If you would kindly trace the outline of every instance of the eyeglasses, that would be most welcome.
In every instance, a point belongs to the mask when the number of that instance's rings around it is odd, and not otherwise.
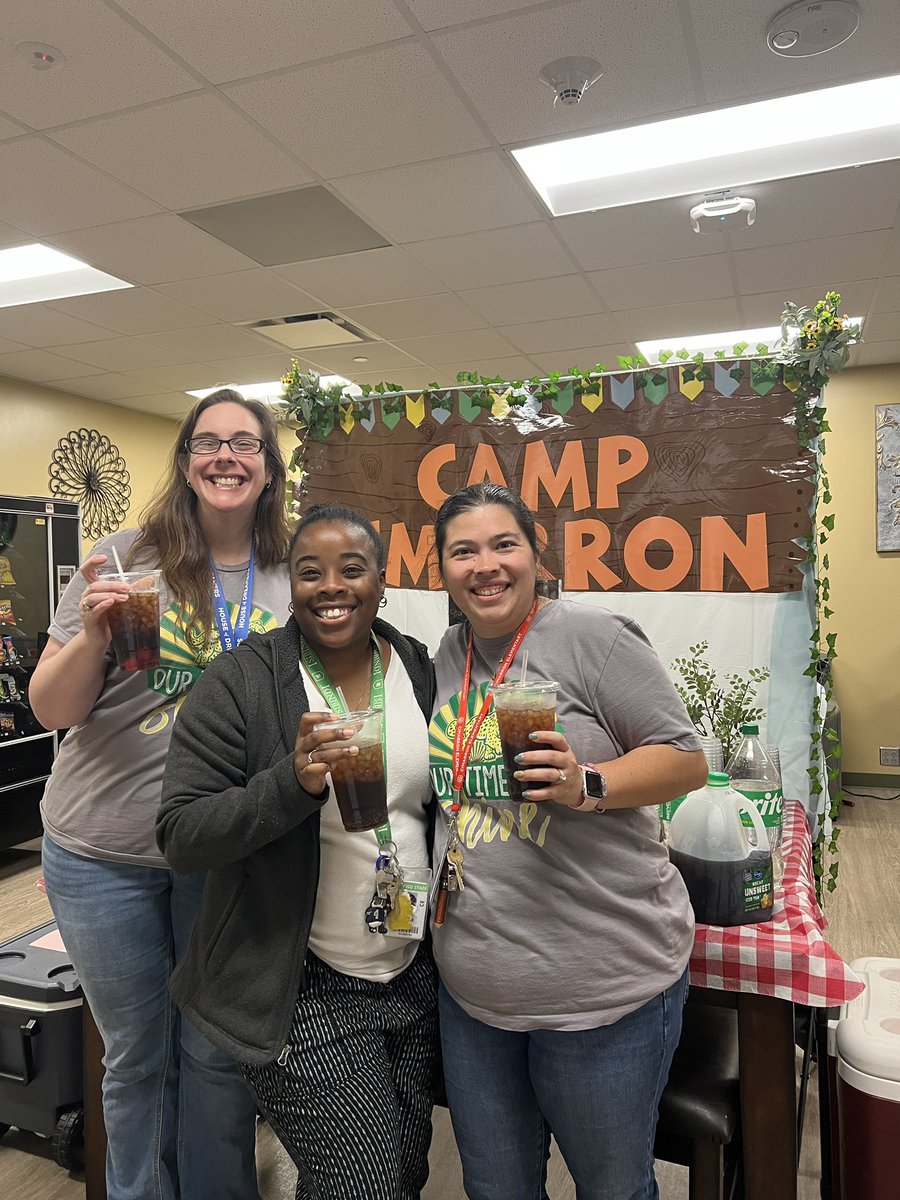
[[[251,455],[258,454],[266,444],[262,439],[245,435],[239,435],[229,439],[223,439],[210,435],[199,435],[185,440],[184,446],[191,454],[200,455],[208,455],[217,454],[222,446],[228,446],[232,453],[236,455]]]

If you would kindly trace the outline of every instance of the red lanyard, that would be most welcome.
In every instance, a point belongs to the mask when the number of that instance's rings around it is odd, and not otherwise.
[[[475,739],[492,703],[492,693],[488,691],[467,738],[463,741],[468,711],[468,702],[473,655],[474,633],[470,628],[465,667],[453,747],[453,786],[456,794],[451,810],[452,814],[458,812],[461,806],[458,796],[462,790]],[[491,683],[491,688],[502,683],[528,631],[539,605],[539,600],[536,596],[532,607],[517,631]]]

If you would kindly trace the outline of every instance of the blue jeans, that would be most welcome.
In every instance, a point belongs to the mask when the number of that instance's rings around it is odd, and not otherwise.
[[[104,1043],[103,1109],[108,1139],[107,1200],[259,1200],[255,1174],[255,1103],[233,1060],[214,1047],[179,1014],[167,990],[173,963],[183,955],[202,897],[204,875],[177,876],[169,870],[84,858],[59,847],[46,834],[43,840],[43,867],[49,898],[67,950],[76,970]]]
[[[551,1132],[575,1182],[577,1200],[659,1200],[653,1165],[653,1146],[659,1103],[680,1034],[688,972],[678,982],[634,1012],[611,1025],[575,1032],[545,1031],[513,1032],[491,1027],[469,1016],[441,985],[439,1001],[444,1073],[451,1117],[463,1167],[465,1191],[470,1200],[546,1200],[546,1171]]]

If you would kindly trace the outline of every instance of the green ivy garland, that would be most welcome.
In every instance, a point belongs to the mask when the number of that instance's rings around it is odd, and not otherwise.
[[[824,633],[823,624],[832,617],[827,540],[835,525],[831,493],[825,459],[825,434],[830,432],[821,398],[829,377],[846,366],[851,348],[861,340],[859,328],[839,313],[840,295],[831,291],[811,309],[787,302],[782,314],[782,343],[774,350],[762,342],[753,347],[745,342],[714,352],[713,360],[749,358],[754,382],[776,382],[780,373],[797,396],[795,412],[798,443],[815,456],[819,484],[812,511],[813,532],[807,542],[806,555],[815,586],[815,625],[810,637],[810,661],[805,674],[821,682],[813,703],[809,775],[811,795],[821,796],[825,789],[824,769],[831,788],[827,813],[823,815],[813,851],[817,893],[820,901],[837,886],[841,767],[826,767],[826,755],[840,762],[842,749],[838,732],[824,728],[824,719],[833,696],[831,665],[837,654],[835,632]],[[407,393],[400,385],[389,382],[360,386],[358,394],[350,394],[342,384],[322,388],[317,372],[304,372],[295,358],[283,379],[284,417],[296,421],[298,442],[288,468],[296,473],[293,485],[294,509],[300,511],[307,493],[306,449],[309,439],[322,440],[349,411],[361,416],[370,412],[371,396],[380,396],[385,414],[402,414]],[[573,384],[586,392],[595,391],[602,376],[610,372],[606,363],[586,369],[574,364],[566,371],[514,380],[485,376],[473,371],[459,371],[456,383],[467,391],[471,405],[491,410],[499,388],[512,409],[532,401],[553,400],[562,385]],[[618,356],[618,371],[633,373],[635,391],[651,383],[660,387],[668,378],[660,368],[677,359],[685,382],[712,380],[714,363],[699,352],[660,350],[657,364],[651,364],[642,356]],[[450,390],[434,382],[421,389],[433,409],[451,410]],[[735,363],[729,372],[738,382],[743,376],[743,363]]]

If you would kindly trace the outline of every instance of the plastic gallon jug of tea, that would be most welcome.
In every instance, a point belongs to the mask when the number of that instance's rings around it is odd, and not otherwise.
[[[773,909],[772,856],[765,825],[754,804],[732,788],[727,773],[710,773],[705,787],[687,795],[672,817],[669,832],[669,857],[683,875],[697,922],[723,926],[733,926],[770,920]],[[750,813],[751,828],[743,826],[742,812]]]

